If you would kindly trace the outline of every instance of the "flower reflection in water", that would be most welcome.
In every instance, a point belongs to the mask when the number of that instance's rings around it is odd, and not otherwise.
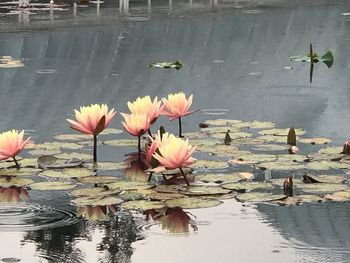
[[[0,202],[3,203],[14,203],[25,202],[29,200],[30,200],[30,198],[28,192],[25,188],[21,187],[13,186],[9,186],[11,187],[1,187],[0,190]]]
[[[127,156],[129,157],[123,161],[127,164],[127,168],[124,171],[124,176],[132,181],[135,181],[146,182],[148,178],[148,175],[146,171],[148,168],[147,162],[146,161],[146,157],[144,153],[141,154],[141,158],[139,160],[139,155],[134,153]]]
[[[179,207],[174,208],[169,208],[155,209],[147,210],[146,215],[146,221],[150,218],[156,222],[159,222],[163,230],[167,230],[170,233],[174,233],[178,234],[183,233],[187,233],[191,230],[189,228],[190,226],[193,230],[197,232],[198,228],[195,222],[191,217],[195,217],[191,214],[190,214]]]
[[[90,221],[109,221],[110,219],[110,215],[115,213],[117,212],[116,208],[112,205],[108,205],[104,206],[91,206],[79,207],[77,210],[78,215],[79,215]]]

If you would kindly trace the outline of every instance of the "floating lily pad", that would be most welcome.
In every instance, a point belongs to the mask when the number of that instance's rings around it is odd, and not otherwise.
[[[118,196],[125,202],[138,200],[145,199],[145,194],[137,191],[125,191]],[[118,188],[117,190],[119,190]],[[153,194],[153,191],[152,192]]]
[[[42,171],[41,169],[31,168],[22,168],[18,169],[14,168],[12,169],[0,169],[0,176],[14,176],[18,177],[27,176],[32,176],[37,174]]]
[[[299,143],[310,144],[314,145],[317,144],[327,144],[331,142],[331,140],[326,138],[303,138],[298,140]]]
[[[272,179],[270,182],[274,185],[281,187],[283,187],[284,183],[286,179],[287,178],[275,178],[277,179]],[[293,187],[295,187],[300,184],[303,184],[302,180],[293,178]]]
[[[299,205],[303,203],[319,203],[325,200],[321,197],[317,195],[298,195],[296,196],[290,197],[284,198],[286,199],[274,201],[276,204],[284,206],[287,205]]]
[[[178,70],[182,68],[183,67],[183,63],[177,60],[178,61],[172,62],[162,62],[152,63],[148,65],[149,67],[156,68],[170,69],[174,69]]]
[[[195,196],[214,195],[220,195],[227,194],[231,192],[231,190],[220,188],[222,187],[212,186],[189,186],[191,187],[187,187],[187,189],[183,191],[180,191],[180,193],[188,196]]]
[[[183,133],[183,136],[186,138],[193,139],[204,138],[208,136],[206,135],[201,132],[186,132],[188,133]],[[192,139],[191,142],[192,144]]]
[[[210,153],[212,155],[223,157],[231,157],[235,155],[241,154],[245,153],[235,146],[231,145],[215,145],[212,147],[208,147],[208,149],[206,149],[206,152]]]
[[[137,145],[137,140],[125,139],[116,139],[112,140],[107,140],[102,142],[102,144],[110,146],[128,147],[136,147]]]
[[[254,150],[261,151],[285,151],[289,148],[288,147],[287,145],[273,144],[263,144],[259,145],[255,145],[253,148]]]
[[[28,151],[28,154],[35,156],[50,155],[56,155],[61,153],[61,151],[59,149],[55,150],[57,149],[52,150],[44,149],[38,149],[34,150]]]
[[[31,189],[36,190],[42,190],[46,191],[53,190],[69,190],[74,189],[77,185],[67,181],[52,181],[50,182],[40,182],[34,183],[30,185]]]
[[[35,144],[34,147],[34,149],[49,150],[60,150],[61,147],[59,142],[46,142],[39,144]]]
[[[225,133],[229,131],[230,132],[240,132],[240,130],[235,128],[231,126],[213,126],[215,127],[201,128],[201,132],[205,134],[220,134]],[[220,136],[219,138],[221,138]]]
[[[112,183],[119,180],[117,177],[113,176],[90,176],[88,177],[84,177],[78,178],[78,180],[80,183],[87,184],[101,184]]]
[[[257,193],[251,192],[253,193],[246,193],[238,194],[236,197],[237,200],[241,202],[270,202],[278,200],[282,200],[288,197],[285,195],[278,195],[270,193],[261,193],[255,192]]]
[[[339,161],[346,157],[346,155],[340,153],[336,154],[335,153],[331,154],[321,153],[315,152],[317,153],[311,153],[307,155],[308,157],[309,158],[315,161]]]
[[[183,191],[186,190],[186,187],[181,185],[157,185],[153,190],[160,193],[179,193],[179,191]]]
[[[240,177],[239,173],[224,174],[216,173],[208,173],[206,174],[200,174],[195,176],[195,179],[198,180],[205,182],[215,183],[232,182],[236,182],[241,180],[241,175]]]
[[[267,182],[262,182],[244,181],[240,181],[242,182],[232,183],[227,183],[220,185],[225,189],[226,189],[238,191],[247,191],[259,189],[273,189],[274,187],[271,183]]]
[[[38,167],[37,158],[26,158],[24,159],[19,162],[22,169],[27,167],[31,167],[34,168]]]
[[[298,162],[302,163],[308,161],[309,161],[309,159],[308,157],[304,155],[292,154],[285,154],[283,155],[277,155],[279,164],[280,163],[283,162]]]
[[[240,123],[243,122],[239,120],[227,119],[215,119],[213,120],[207,120],[203,123],[214,126],[230,126],[234,124]]]
[[[77,159],[72,159],[68,160],[54,157],[55,156],[47,155],[43,155],[45,156],[40,156],[37,160],[38,167],[41,168],[45,169],[48,168],[52,169],[71,168],[75,168],[81,166],[83,162],[81,160]]]
[[[327,194],[323,197],[327,200],[338,201],[342,202],[345,201],[350,201],[350,191],[338,191],[340,192],[336,192],[332,194]]]
[[[322,194],[323,193],[331,193],[344,190],[349,189],[348,185],[344,184],[338,184],[320,183],[306,183],[297,185],[295,186],[305,192],[310,193]]]
[[[266,135],[283,136],[287,136],[289,131],[289,128],[285,129],[280,129],[276,128],[274,129],[270,129],[259,131],[258,133],[262,135]],[[295,129],[295,134],[299,136],[301,136],[305,134],[306,132],[304,130],[300,129]]]
[[[255,141],[262,143],[260,142],[267,143],[282,143],[286,144],[287,142],[287,135],[283,136],[267,135],[263,135],[258,137],[257,138],[256,136]],[[297,137],[296,140],[299,140],[299,137]]]
[[[70,178],[75,178],[92,176],[93,174],[90,170],[82,168],[76,168],[74,169],[53,170],[46,170],[39,174],[42,176],[57,178],[67,179]]]
[[[84,160],[88,160],[92,159],[92,155],[90,154],[75,152],[71,152],[73,153],[63,153],[55,155],[55,157],[63,159],[71,160],[72,159]]]
[[[255,165],[257,168],[265,170],[285,171],[289,171],[303,169],[305,168],[305,165],[303,164],[298,163],[294,162],[282,162],[277,161],[273,162],[266,162]]]
[[[95,169],[100,170],[108,170],[108,171],[124,169],[128,167],[128,164],[124,162],[99,162],[95,164],[93,163],[88,163],[84,164],[84,167],[95,170]]]
[[[73,201],[71,202],[77,206],[106,206],[119,204],[123,202],[124,201],[114,196],[110,196],[104,197],[99,196],[97,197],[79,197],[75,199],[71,200]]]
[[[338,154],[342,153],[343,149],[343,147],[325,147],[327,148],[320,149],[318,152],[318,153],[325,154]]]
[[[131,201],[123,203],[122,206],[125,209],[131,210],[135,210],[144,211],[152,209],[160,209],[164,207],[165,206],[164,202],[156,201],[136,200],[138,201]]]
[[[106,135],[115,134],[119,134],[123,133],[123,130],[115,128],[107,128],[103,130],[100,134],[101,135]]]
[[[62,134],[54,136],[54,138],[58,140],[69,141],[73,141],[86,140],[90,140],[92,139],[92,135],[82,134],[76,133],[78,134]]]
[[[154,185],[150,183],[137,182],[133,181],[117,181],[119,182],[115,182],[107,184],[107,185],[109,188],[110,189],[117,189],[117,188],[121,190],[133,190],[148,189],[154,187]]]
[[[255,164],[263,162],[268,162],[277,160],[277,156],[276,155],[264,154],[247,154],[245,155],[241,155],[235,159],[231,160],[230,160],[227,162],[234,163],[238,163],[234,161],[242,161],[246,164]]]
[[[347,179],[347,177],[340,175],[315,175],[308,174],[304,175],[304,180],[303,178],[304,183],[333,183],[337,184],[345,182]]]
[[[191,166],[194,168],[211,169],[223,169],[229,167],[229,165],[226,161],[212,160],[198,160]]]
[[[222,203],[220,200],[212,199],[207,199],[192,197],[188,197],[184,198],[179,198],[165,201],[166,206],[171,208],[174,207],[180,207],[184,209],[189,209],[206,208],[220,205]]]
[[[148,198],[151,200],[156,201],[164,201],[178,198],[182,198],[186,196],[178,193],[165,193],[153,192],[152,194],[148,194],[147,197]]]
[[[232,125],[236,128],[241,128],[258,129],[266,129],[273,128],[277,125],[275,123],[271,122],[260,121],[254,120],[255,121],[248,122],[244,122],[238,123],[234,125]]]
[[[243,132],[229,132],[229,133],[231,140],[242,138],[249,138],[253,136],[251,133]],[[225,136],[225,135],[227,131],[224,133],[214,133],[210,135],[211,137],[224,140]]]
[[[96,187],[92,188],[83,188],[74,190],[70,193],[71,195],[76,197],[87,196],[93,197],[100,196],[105,196],[117,194],[121,192],[122,191],[118,189],[112,190],[106,190],[105,188],[101,187]]]
[[[346,169],[350,168],[350,165],[346,163],[342,163],[333,161],[314,161],[307,163],[305,167],[310,170],[320,170],[337,169]]]
[[[7,187],[14,186],[21,187],[29,185],[35,182],[31,179],[25,178],[7,177],[0,177],[0,187]]]
[[[169,176],[178,176],[176,175],[182,176],[182,175],[179,169],[173,169],[169,170],[166,170],[161,172],[162,175]],[[183,168],[184,173],[188,175],[192,173],[193,172],[193,168],[189,167],[185,168]]]

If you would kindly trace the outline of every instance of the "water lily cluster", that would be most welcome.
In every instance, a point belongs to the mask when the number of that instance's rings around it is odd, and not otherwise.
[[[194,112],[190,110],[192,104],[193,96],[192,95],[187,98],[183,91],[175,94],[169,94],[167,97],[160,100],[156,96],[152,101],[151,96],[139,97],[134,101],[126,103],[130,112],[126,113],[120,113],[123,119],[122,125],[126,131],[131,135],[138,138],[138,151],[140,159],[142,150],[141,143],[141,138],[145,133],[149,133],[149,143],[145,148],[147,160],[150,168],[157,172],[163,171],[169,169],[179,169],[184,177],[185,181],[189,185],[188,179],[182,169],[193,164],[196,160],[191,157],[196,147],[191,145],[188,140],[182,140],[182,129],[181,118]],[[93,135],[93,161],[97,163],[97,137],[110,123],[116,114],[115,108],[109,109],[106,104],[93,104],[88,106],[82,106],[79,110],[75,109],[75,120],[67,119],[71,128],[84,134]],[[12,158],[18,168],[20,167],[16,157],[24,148],[31,138],[24,139],[24,131],[11,130],[0,134],[0,160],[6,160]],[[155,123],[160,116],[168,116],[170,121],[177,119],[179,120],[179,130],[178,137],[172,134],[159,132],[154,138],[151,131],[151,126]]]

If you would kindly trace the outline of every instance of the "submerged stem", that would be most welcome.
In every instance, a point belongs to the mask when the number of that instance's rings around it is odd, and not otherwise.
[[[150,182],[152,178],[153,172],[152,170],[150,173],[147,181]]]
[[[96,163],[97,161],[97,135],[94,135],[93,138],[93,162]]]
[[[188,180],[187,176],[184,172],[182,168],[181,167],[179,168],[181,173],[185,180],[187,185],[190,186],[190,184]]]
[[[138,136],[138,155],[140,161],[141,159],[141,136]]]
[[[20,168],[20,166],[17,160],[16,161],[16,157],[13,157],[13,159],[15,163],[17,168]]]

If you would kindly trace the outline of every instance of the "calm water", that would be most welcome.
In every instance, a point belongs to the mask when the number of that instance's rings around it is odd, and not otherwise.
[[[0,69],[0,130],[16,128],[31,130],[33,139],[39,141],[50,140],[51,135],[70,132],[65,119],[80,105],[103,102],[115,107],[118,112],[126,111],[126,102],[140,95],[164,96],[179,90],[194,94],[194,107],[204,109],[227,109],[227,114],[220,117],[248,120],[264,120],[276,122],[283,127],[302,127],[312,136],[331,137],[336,145],[349,138],[348,118],[350,110],[350,52],[350,18],[340,14],[350,11],[348,1],[235,1],[137,1],[128,3],[106,0],[104,4],[73,8],[72,1],[65,10],[34,10],[29,13],[10,14],[10,9],[0,7],[0,54],[23,59],[24,68]],[[26,262],[285,262],[350,262],[350,205],[346,203],[312,204],[295,207],[280,207],[268,205],[244,206],[232,200],[225,201],[223,205],[207,209],[191,210],[197,230],[188,225],[189,234],[170,234],[166,227],[145,220],[145,215],[119,212],[104,222],[88,221],[75,217],[76,208],[70,205],[70,197],[64,192],[47,193],[28,191],[32,201],[26,206],[14,208],[4,206],[0,208],[0,262],[12,262],[16,259]],[[306,54],[310,42],[321,55],[331,48],[335,55],[335,64],[330,70],[321,64],[316,65],[313,85],[308,82],[308,65],[289,62],[288,56]],[[149,69],[148,63],[177,59],[186,64],[180,71]],[[119,161],[124,160],[124,152],[116,152],[104,145],[99,148],[102,160]],[[185,130],[193,130],[200,121],[218,116],[198,113],[184,119]],[[110,126],[121,128],[119,116]],[[166,122],[169,130],[175,128],[177,124]]]

